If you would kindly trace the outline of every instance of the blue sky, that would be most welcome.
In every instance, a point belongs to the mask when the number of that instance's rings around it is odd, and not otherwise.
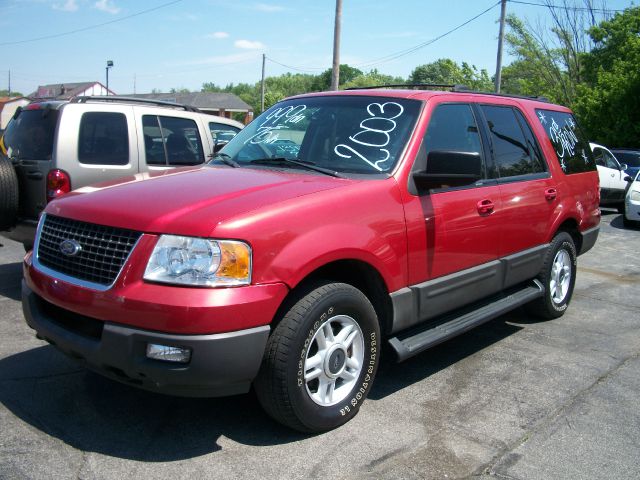
[[[114,65],[109,74],[110,88],[119,94],[133,93],[144,93],[156,89],[166,91],[172,87],[199,90],[205,81],[221,85],[243,82],[253,83],[260,79],[262,53],[267,55],[266,71],[268,76],[291,72],[318,73],[331,67],[335,0],[234,0],[0,0],[0,89],[7,89],[10,69],[12,90],[29,94],[39,85],[67,82],[98,81],[105,83],[106,60],[112,60]],[[397,0],[393,1],[343,0],[341,61],[366,71],[375,68],[384,73],[406,77],[418,65],[444,58],[467,62],[495,74],[499,8],[497,0]],[[547,9],[536,6],[509,2],[506,10],[536,24],[548,21]],[[384,58],[431,40],[458,26],[492,6],[491,10],[465,26],[430,45],[395,59]],[[605,2],[607,9],[623,9],[633,4],[632,0],[610,0]],[[508,64],[512,58],[505,52],[503,64]],[[538,4],[543,0],[527,0]]]

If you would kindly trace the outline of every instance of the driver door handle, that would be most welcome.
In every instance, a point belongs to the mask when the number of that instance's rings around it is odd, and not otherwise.
[[[486,215],[491,214],[494,210],[495,206],[493,202],[489,199],[485,199],[480,201],[477,203],[477,210],[480,215]]]

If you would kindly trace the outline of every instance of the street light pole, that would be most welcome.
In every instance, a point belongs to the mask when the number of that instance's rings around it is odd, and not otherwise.
[[[113,61],[111,60],[107,60],[106,69],[106,94],[108,97],[109,93],[109,69],[113,67],[114,65]]]

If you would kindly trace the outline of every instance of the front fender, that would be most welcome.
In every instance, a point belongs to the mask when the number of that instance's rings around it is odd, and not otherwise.
[[[267,267],[269,273],[292,288],[297,285],[314,271],[330,263],[341,260],[357,260],[369,264],[380,273],[389,291],[393,291],[401,287],[404,279],[401,266],[405,264],[404,252],[398,242],[394,244],[370,227],[346,224],[320,226],[293,239],[277,252]]]

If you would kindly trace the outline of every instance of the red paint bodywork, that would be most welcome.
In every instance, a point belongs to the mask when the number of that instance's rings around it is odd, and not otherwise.
[[[25,278],[30,288],[50,302],[81,314],[151,330],[184,334],[219,333],[270,324],[289,291],[320,267],[339,260],[355,260],[368,264],[380,274],[388,292],[477,265],[550,241],[562,223],[571,222],[582,232],[599,224],[597,171],[573,175],[569,183],[536,116],[535,108],[567,110],[550,104],[491,96],[490,104],[516,105],[526,116],[543,149],[551,174],[550,178],[421,196],[412,195],[408,189],[410,171],[434,107],[443,102],[482,101],[483,95],[404,91],[366,91],[335,94],[413,98],[424,101],[423,111],[398,166],[390,178],[358,179],[335,178],[313,173],[287,173],[276,171],[221,167],[190,168],[139,176],[99,187],[89,195],[72,192],[48,205],[45,213],[145,232],[113,288],[101,293],[50,278],[33,268],[30,255],[25,256]],[[251,286],[228,288],[191,288],[154,284],[142,280],[145,266],[159,233],[242,240],[250,244],[253,254],[253,273]],[[481,202],[494,204],[489,212],[477,210]],[[546,193],[551,187],[557,191],[556,199],[548,199]]]

